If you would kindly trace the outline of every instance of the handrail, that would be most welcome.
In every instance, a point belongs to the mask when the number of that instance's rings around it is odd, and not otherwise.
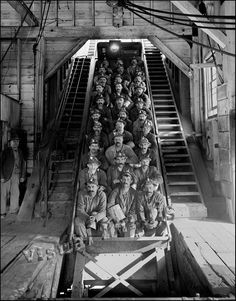
[[[152,116],[154,127],[154,132],[157,138],[158,152],[158,169],[160,166],[163,178],[163,182],[160,186],[161,191],[165,196],[166,205],[170,206],[170,199],[167,192],[166,183],[166,177],[164,171],[162,158],[160,149],[157,122],[156,123],[155,113],[153,101],[152,91],[151,91],[149,74],[147,64],[146,56],[145,52],[144,43],[142,39],[142,47],[143,59],[145,71],[146,80],[146,84],[148,92],[151,102],[151,106]],[[165,208],[164,215],[164,220],[166,224],[169,238],[169,241],[173,240],[172,239],[171,231],[170,230],[169,223],[167,219],[167,213]]]
[[[87,89],[86,91],[85,104],[83,112],[83,116],[80,133],[78,147],[76,151],[76,156],[74,181],[74,185],[73,198],[72,198],[74,201],[72,214],[70,231],[69,238],[69,242],[70,240],[71,242],[74,231],[74,222],[76,210],[77,196],[78,198],[79,189],[79,185],[78,176],[81,169],[81,157],[82,151],[84,147],[85,139],[84,141],[85,136],[85,132],[87,124],[87,119],[89,110],[93,80],[94,73],[95,69],[95,59],[96,58],[92,57],[90,63],[90,67],[88,79]]]

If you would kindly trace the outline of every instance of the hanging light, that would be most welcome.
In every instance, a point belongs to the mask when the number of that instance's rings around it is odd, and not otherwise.
[[[106,4],[111,7],[115,7],[118,6],[118,2],[120,1],[116,0],[106,0]]]

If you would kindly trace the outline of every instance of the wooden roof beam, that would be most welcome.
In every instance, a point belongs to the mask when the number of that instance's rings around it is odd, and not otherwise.
[[[24,2],[25,1],[15,0],[7,0],[7,1],[11,7],[13,7],[20,15],[22,19],[24,18],[27,13],[27,15],[25,19],[25,21],[28,25],[33,26],[39,26],[39,22],[35,15],[32,12]]]
[[[119,38],[144,39],[150,35],[156,35],[162,39],[167,39],[176,38],[172,35],[156,27],[157,26],[148,25],[146,26],[124,26],[119,28],[113,27],[111,31],[111,26],[64,26],[66,27],[60,26],[61,27],[53,26],[45,27],[43,35],[44,35],[45,39],[71,39],[73,38],[78,39],[82,38],[95,39],[110,39]],[[37,37],[38,33],[38,28],[34,28],[22,27],[16,37],[21,38],[33,39]],[[192,29],[184,26],[172,25],[167,25],[166,28],[178,34],[183,35],[192,35]],[[15,27],[11,26],[3,26],[1,29],[1,39],[5,39],[10,38],[15,35]]]
[[[208,35],[217,43],[223,48],[227,47],[226,46],[226,35],[221,31],[217,29],[211,29],[203,28],[208,26],[212,27],[216,27],[213,23],[209,23],[209,24],[198,22],[197,23],[194,21],[201,21],[206,20],[206,19],[189,1],[171,1],[179,10],[185,14],[192,14],[199,15],[199,17],[186,16],[197,25],[202,26],[201,30],[203,31]]]
[[[148,38],[151,43],[155,46],[169,59],[188,77],[191,77],[191,68],[184,62],[171,50],[158,38],[155,36],[149,36]]]
[[[65,55],[61,55],[63,56],[56,62],[54,64],[52,68],[46,72],[45,79],[49,78],[51,76],[57,71],[59,67],[74,55],[87,41],[88,39],[86,38],[85,38],[78,40],[78,41],[75,46],[70,49]]]

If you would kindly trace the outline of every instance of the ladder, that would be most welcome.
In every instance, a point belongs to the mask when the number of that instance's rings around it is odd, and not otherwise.
[[[151,90],[156,121],[161,160],[166,185],[167,193],[171,200],[172,205],[175,209],[176,213],[176,217],[194,217],[199,218],[207,216],[207,211],[203,199],[199,183],[196,177],[192,161],[181,123],[177,108],[172,93],[160,52],[151,42],[147,40],[143,40]]]

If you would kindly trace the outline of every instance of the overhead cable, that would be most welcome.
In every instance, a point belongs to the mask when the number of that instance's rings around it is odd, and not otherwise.
[[[156,12],[165,14],[176,15],[184,16],[189,17],[199,17],[205,19],[203,18],[208,18],[207,16],[196,14],[189,14],[174,12],[160,10],[151,8],[138,5],[133,3],[129,1],[127,1],[125,5],[124,3],[124,7],[127,7],[127,5],[133,6],[137,8],[140,8]],[[224,19],[231,19],[235,20],[236,19],[235,15],[223,15],[225,16],[219,15],[211,15],[211,18]]]
[[[141,15],[137,13],[132,9],[126,5],[125,8],[127,9],[142,19],[155,26],[162,30],[167,32],[179,38],[183,39],[187,42],[189,43],[196,44],[203,47],[214,50],[217,52],[218,52],[231,56],[235,57],[235,54],[233,53],[222,50],[217,49],[219,48],[211,47],[209,46],[199,42],[195,41],[192,40],[187,38],[182,35],[177,34],[174,32],[153,22],[145,18]]]
[[[141,11],[133,8],[132,10],[136,12],[138,12],[146,14],[150,16],[153,16],[160,19],[165,21],[170,22],[181,25],[191,27],[193,27],[193,24],[179,22],[174,20],[177,20],[169,17],[165,17],[153,14],[142,9]],[[235,27],[223,27],[211,26],[211,27],[206,25],[202,26],[197,24],[195,25],[199,28],[213,29],[226,30],[235,30]],[[189,21],[187,20],[186,20],[180,19],[187,22]],[[194,23],[196,22],[194,21],[190,21]],[[212,24],[210,23],[208,22],[208,24]]]

